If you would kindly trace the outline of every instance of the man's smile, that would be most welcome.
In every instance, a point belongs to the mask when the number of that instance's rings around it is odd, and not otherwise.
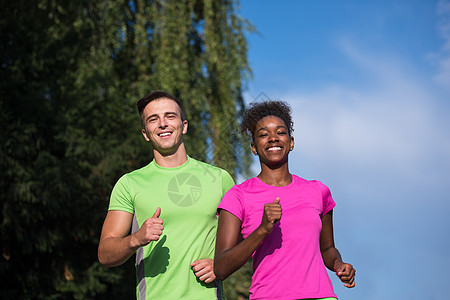
[[[168,131],[163,132],[156,134],[160,137],[168,137],[172,135],[172,132]]]

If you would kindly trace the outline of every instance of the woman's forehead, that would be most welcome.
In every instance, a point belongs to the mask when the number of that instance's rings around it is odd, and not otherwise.
[[[277,127],[287,127],[284,121],[279,117],[273,115],[269,115],[260,119],[256,124],[255,129],[258,130],[259,128],[266,127],[270,125],[273,125]]]

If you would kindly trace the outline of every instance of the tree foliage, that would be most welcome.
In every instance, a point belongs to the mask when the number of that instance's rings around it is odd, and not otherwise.
[[[248,143],[238,135],[238,124],[244,105],[242,96],[243,86],[250,73],[246,57],[247,50],[244,32],[252,29],[250,24],[236,14],[237,1],[190,0],[170,1],[159,0],[105,1],[20,0],[2,1],[0,13],[0,149],[1,224],[0,299],[120,299],[133,297],[135,280],[132,261],[119,268],[105,269],[96,262],[98,240],[113,184],[123,173],[147,164],[152,158],[151,148],[140,135],[140,122],[134,104],[138,99],[154,89],[162,89],[184,99],[189,122],[189,131],[186,142],[189,155],[225,168],[234,175],[246,175],[250,162]]]

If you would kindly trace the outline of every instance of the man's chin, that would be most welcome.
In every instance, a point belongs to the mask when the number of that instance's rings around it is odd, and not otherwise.
[[[170,156],[176,153],[179,147],[179,145],[177,146],[167,147],[159,146],[157,147],[153,146],[155,151],[156,151],[161,155],[167,157],[165,156]]]

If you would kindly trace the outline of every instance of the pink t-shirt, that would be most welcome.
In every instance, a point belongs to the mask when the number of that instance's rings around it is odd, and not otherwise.
[[[241,231],[244,238],[253,232],[261,223],[264,204],[274,201],[276,197],[280,197],[280,204],[282,208],[282,216],[280,222],[276,223],[271,234],[267,236],[253,254],[253,271],[252,284],[250,290],[250,299],[293,299],[335,297],[334,291],[320,252],[320,236],[322,225],[321,218],[334,207],[335,203],[328,188],[319,181],[308,181],[293,174],[293,181],[289,185],[282,187],[276,187],[265,184],[257,177],[252,178],[230,189],[224,196],[218,208],[226,210],[240,219],[242,223]]]

